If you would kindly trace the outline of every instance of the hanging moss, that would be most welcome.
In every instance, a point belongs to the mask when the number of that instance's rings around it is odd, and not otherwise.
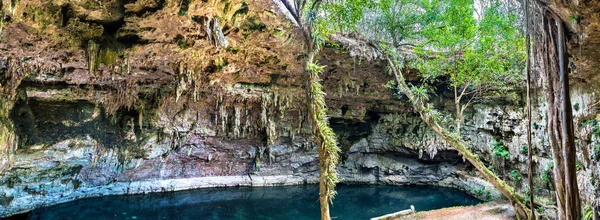
[[[318,74],[323,71],[324,67],[313,63],[309,63],[308,68],[310,76],[310,83],[311,87],[310,93],[312,96],[311,103],[312,113],[312,117],[317,127],[315,135],[320,145],[321,169],[321,175],[325,177],[326,192],[329,202],[333,200],[335,193],[334,188],[339,181],[336,168],[338,163],[340,150],[338,146],[336,136],[332,128],[330,127],[327,115],[327,109],[325,101],[325,93]]]

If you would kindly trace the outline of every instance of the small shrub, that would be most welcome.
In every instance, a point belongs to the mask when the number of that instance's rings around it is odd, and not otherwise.
[[[552,181],[550,178],[550,173],[553,171],[549,170],[543,170],[541,177],[541,179],[544,185],[549,186],[547,185],[551,185]]]
[[[587,121],[583,122],[583,126],[585,126],[590,125],[590,124],[594,126],[595,124],[596,126],[597,122],[596,120],[585,120]]]
[[[586,205],[582,211],[583,217],[582,219],[585,220],[589,220],[593,219],[593,216],[594,212],[590,205]]]
[[[494,155],[503,159],[509,159],[509,155],[510,153],[508,149],[504,146],[503,145],[502,143],[498,141],[494,141],[493,143],[494,149]]]
[[[583,168],[583,164],[581,162],[577,161],[576,164],[576,170],[578,171],[582,169]]]
[[[483,193],[485,189],[486,188],[482,186],[482,188],[478,189],[475,190],[475,192],[477,196],[478,197],[482,197]]]
[[[553,158],[551,157],[550,156],[550,160],[553,160],[551,162],[547,164],[547,168],[548,170],[552,170],[554,166]]]
[[[599,158],[600,156],[600,145],[596,145],[594,148],[593,155],[592,153],[591,159],[595,159],[594,160]]]
[[[512,170],[511,173],[512,178],[514,183],[515,183],[515,185],[519,184],[522,180],[522,178],[518,171],[516,170]]]
[[[597,122],[599,121],[593,120],[586,120],[583,124],[583,126],[586,126],[591,125],[592,127],[592,132],[593,136],[597,137],[600,136],[600,123]]]
[[[545,209],[543,208],[545,207],[541,206],[537,208],[536,207],[536,211],[539,213],[543,213]]]
[[[573,106],[573,108],[575,111],[579,111],[580,107],[579,103],[575,103]]]
[[[523,145],[521,148],[521,151],[519,151],[523,154],[527,154],[528,152],[528,146],[527,145]]]

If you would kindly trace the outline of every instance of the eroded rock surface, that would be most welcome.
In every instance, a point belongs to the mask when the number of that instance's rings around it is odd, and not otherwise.
[[[4,1],[1,6],[4,14],[0,45],[0,217],[39,207],[91,196],[156,192],[220,186],[265,186],[316,183],[318,175],[318,158],[305,111],[302,69],[302,46],[292,26],[279,13],[276,6],[265,0],[237,1],[172,1],[150,0],[124,1]],[[321,54],[320,62],[327,66],[323,76],[331,122],[343,150],[339,171],[344,183],[403,184],[430,184],[457,187],[485,200],[501,197],[490,184],[480,178],[464,160],[429,129],[412,111],[409,103],[386,88],[385,84],[391,79],[382,61],[368,61],[352,56],[346,49],[328,45]],[[465,115],[464,137],[475,151],[502,177],[523,192],[526,180],[526,154],[522,150],[525,140],[524,102],[519,96],[516,100],[496,100],[475,105]],[[536,142],[536,186],[541,196],[552,197],[547,168],[551,162],[545,136],[545,107],[536,103],[534,134]],[[572,94],[580,105],[576,113],[591,118],[595,97],[593,91],[580,89]],[[593,152],[597,138],[589,134],[591,126],[581,126],[581,148]],[[452,112],[449,96],[442,92],[433,100],[437,108]],[[593,177],[593,163],[582,152],[580,161],[585,161],[581,179]],[[503,144],[510,153],[508,159],[496,157],[495,141]],[[583,181],[585,192],[593,192],[595,184]],[[262,155],[260,172],[255,171],[256,155]]]

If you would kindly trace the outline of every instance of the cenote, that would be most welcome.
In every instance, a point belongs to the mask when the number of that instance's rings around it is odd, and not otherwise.
[[[287,219],[292,220],[319,219],[318,187],[314,185],[245,188],[215,188],[141,195],[111,196],[78,200],[71,202],[34,210],[28,213],[12,217],[22,219]],[[450,188],[430,186],[384,186],[362,185],[342,185],[337,187],[337,195],[331,208],[331,215],[333,219],[367,219],[406,209],[414,205],[417,211],[423,211],[455,206],[466,206],[478,204],[480,201],[461,191]]]

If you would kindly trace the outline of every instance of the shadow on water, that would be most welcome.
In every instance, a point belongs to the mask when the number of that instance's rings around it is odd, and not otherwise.
[[[12,217],[22,219],[175,219],[234,219],[238,220],[271,219],[288,219],[292,220],[319,219],[318,187],[314,185],[269,187],[259,188],[218,188],[143,195],[113,196],[85,199],[45,208],[41,208],[28,213]],[[342,185],[337,188],[338,194],[331,208],[331,214],[334,219],[367,219],[409,208],[413,204],[418,211],[423,211],[454,206],[476,205],[480,201],[457,189],[429,186],[378,186],[356,185]]]

